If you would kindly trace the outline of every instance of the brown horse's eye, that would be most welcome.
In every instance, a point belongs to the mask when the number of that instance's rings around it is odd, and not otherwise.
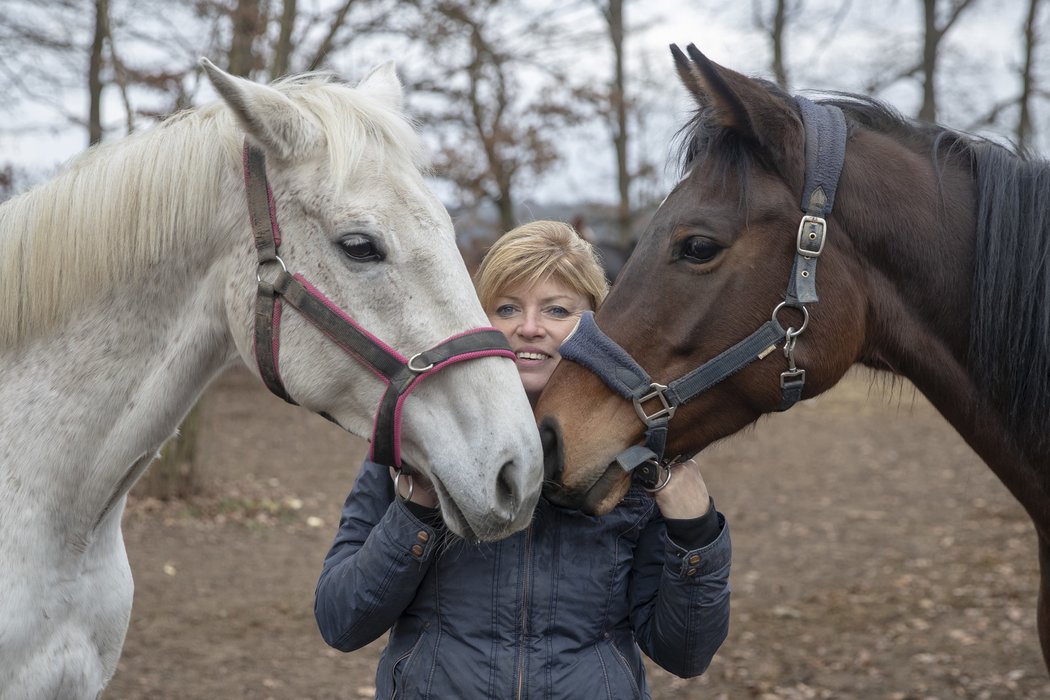
[[[691,262],[700,263],[705,263],[709,262],[715,258],[721,250],[720,246],[708,239],[698,236],[693,236],[688,238],[682,243],[681,250],[681,257]]]

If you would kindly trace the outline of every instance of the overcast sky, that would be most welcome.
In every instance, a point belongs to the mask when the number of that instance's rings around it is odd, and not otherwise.
[[[747,74],[767,75],[769,47],[749,22],[750,3],[683,2],[679,0],[645,0],[629,7],[628,22],[645,21],[648,29],[628,36],[628,71],[642,65],[650,65],[661,101],[652,105],[647,133],[635,142],[663,166],[667,161],[672,137],[692,107],[674,72],[667,45],[694,43],[713,60]],[[833,36],[825,30],[807,36],[793,30],[788,49],[790,66],[810,65],[808,74],[792,73],[792,89],[823,88],[861,91],[861,82],[876,64],[917,60],[921,30],[920,2],[916,0],[885,0],[879,3],[852,2],[848,19]],[[950,34],[940,89],[942,122],[958,128],[968,128],[967,95],[982,94],[982,104],[989,104],[988,94],[1003,96],[1018,89],[1013,73],[1020,60],[1019,32],[1025,9],[1023,0],[984,2]],[[606,136],[598,129],[580,131],[572,141],[564,144],[566,162],[531,189],[535,200],[611,199],[615,192],[612,151]],[[84,149],[84,129],[60,128],[51,113],[26,109],[14,121],[49,127],[19,134],[0,133],[0,150],[4,159],[34,170],[52,170]],[[882,96],[906,113],[915,113],[920,97],[917,84],[904,84]],[[368,67],[352,65],[338,67],[351,80]],[[86,103],[84,95],[70,95],[71,104]],[[668,167],[664,177],[669,186],[675,174]],[[1050,137],[1050,126],[1043,126],[1043,143]],[[580,60],[609,61],[603,55]],[[820,0],[812,0],[806,7],[820,6]],[[840,2],[827,2],[829,7],[842,6]],[[714,7],[706,11],[689,5]]]

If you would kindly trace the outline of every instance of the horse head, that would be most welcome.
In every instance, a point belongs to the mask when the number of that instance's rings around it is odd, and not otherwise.
[[[492,539],[525,527],[538,497],[541,480],[541,451],[530,407],[512,362],[494,355],[510,355],[499,332],[473,333],[488,324],[457,246],[449,214],[423,181],[420,141],[401,112],[402,92],[392,62],[378,67],[354,88],[329,80],[285,81],[266,86],[231,76],[202,60],[208,76],[235,118],[230,126],[247,134],[242,172],[239,144],[227,180],[236,234],[242,241],[225,295],[230,331],[243,362],[260,373],[272,390],[364,437],[372,437],[376,459],[424,473],[433,482],[449,528],[470,538]],[[256,249],[244,204],[246,180],[249,201],[259,201],[250,214]],[[308,315],[309,307],[331,320],[326,326]],[[435,349],[443,339],[460,338]],[[259,303],[269,293],[264,311]]]
[[[803,233],[800,226],[806,174],[806,130],[796,101],[772,85],[718,66],[690,45],[688,57],[672,46],[679,75],[699,107],[688,131],[683,156],[683,177],[661,204],[594,319],[608,355],[620,355],[617,345],[638,363],[603,369],[562,361],[537,404],[548,453],[549,498],[594,513],[608,512],[627,491],[635,464],[624,464],[623,451],[646,438],[646,416],[663,425],[662,445],[667,456],[691,455],[781,406],[785,371],[805,369],[804,397],[812,396],[832,386],[858,357],[865,334],[866,311],[857,264],[843,250],[834,218],[828,219],[822,235],[839,243],[818,251],[820,295],[834,301],[826,304],[783,303]],[[686,376],[696,393],[670,407],[664,389]],[[593,326],[590,338],[575,340],[585,330],[583,322],[563,346],[563,357],[578,360],[573,345],[596,343]],[[842,171],[840,189],[850,188],[850,163]],[[791,358],[781,351],[791,341]],[[815,271],[800,272],[812,282]]]

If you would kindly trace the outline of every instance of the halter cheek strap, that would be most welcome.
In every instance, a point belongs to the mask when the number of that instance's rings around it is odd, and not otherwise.
[[[371,445],[371,460],[377,463],[402,468],[400,449],[401,418],[405,399],[422,379],[458,362],[494,356],[516,359],[504,335],[494,328],[476,328],[451,337],[408,360],[363,328],[301,275],[289,273],[278,254],[280,234],[272,192],[266,178],[264,153],[246,142],[244,148],[244,172],[249,212],[258,261],[254,341],[254,351],[261,377],[272,393],[295,405],[281,380],[278,363],[282,301],[289,304],[340,348],[366,366],[388,386],[376,412]],[[263,270],[276,264],[280,267],[275,276],[269,272],[264,280]]]
[[[281,241],[281,234],[276,215],[273,194],[266,177],[264,153],[259,149],[250,147],[246,141],[243,150],[243,167],[248,209],[258,261],[257,286],[254,326],[254,349],[261,378],[272,393],[291,403],[295,403],[287,393],[280,378],[278,366],[281,301],[275,292],[272,283],[263,278],[262,272],[264,267],[277,263],[286,271],[284,264],[276,254]]]

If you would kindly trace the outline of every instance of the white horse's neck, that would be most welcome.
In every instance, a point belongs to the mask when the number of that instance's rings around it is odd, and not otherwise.
[[[119,528],[127,490],[186,414],[208,382],[237,356],[228,332],[223,297],[233,255],[225,254],[210,262],[188,250],[173,269],[121,285],[81,308],[69,322],[23,347],[0,351],[0,464],[0,604],[0,698],[36,697],[56,690],[59,696],[76,697],[85,690],[104,686],[120,652],[127,621],[132,584]],[[204,271],[198,280],[189,273],[193,269]]]
[[[90,529],[129,467],[143,455],[153,456],[177,426],[209,380],[235,357],[223,309],[224,275],[213,270],[201,280],[193,280],[188,274],[174,275],[167,273],[125,284],[85,307],[56,333],[33,341],[29,347],[0,355],[0,372],[6,379],[0,387],[0,401],[21,410],[0,413],[0,460],[5,474],[18,476],[16,486],[10,481],[0,485],[0,493],[29,500],[65,516],[65,535],[75,542],[90,535]],[[13,524],[4,520],[12,514],[0,509],[0,526],[6,533]]]

